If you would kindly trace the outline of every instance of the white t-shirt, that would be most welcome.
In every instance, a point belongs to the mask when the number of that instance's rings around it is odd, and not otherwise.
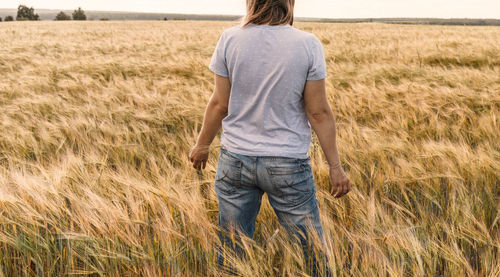
[[[323,45],[314,34],[297,29],[290,25],[275,26],[251,24],[245,27],[239,25],[226,29],[222,34],[215,49],[209,67],[215,74],[229,78],[231,85],[228,114],[222,121],[221,144],[228,150],[235,153],[252,156],[277,156],[297,158],[307,158],[311,140],[311,128],[304,110],[303,92],[306,80],[321,80],[327,76]]]

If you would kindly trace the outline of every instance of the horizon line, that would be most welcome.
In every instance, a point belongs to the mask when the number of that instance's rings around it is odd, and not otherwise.
[[[500,20],[500,18],[489,18],[467,17],[404,17],[346,17],[325,17],[303,16],[294,16],[294,18],[313,19],[371,19],[466,19],[489,20]],[[94,12],[104,12],[119,13],[152,14],[165,14],[186,15],[209,16],[218,16],[239,17],[243,17],[245,14],[230,14],[196,13],[168,12],[160,12],[138,11],[130,11],[108,10],[85,10],[83,11]],[[43,8],[36,8],[35,11],[38,10],[66,11],[76,10],[79,7],[72,9]],[[13,8],[6,8],[0,7],[0,10],[6,10],[8,9],[17,10],[17,7]],[[33,6],[25,5],[31,7]]]

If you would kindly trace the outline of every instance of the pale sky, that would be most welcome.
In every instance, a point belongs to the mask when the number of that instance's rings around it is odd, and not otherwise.
[[[500,0],[296,0],[295,16],[302,17],[347,18],[406,17],[473,18],[495,18],[500,19]],[[22,1],[16,0],[0,0],[0,8],[17,8],[19,3],[36,8],[63,9],[74,9],[80,6],[85,10],[123,11],[144,12],[173,13],[222,14],[245,15],[245,0],[120,0],[26,0]]]

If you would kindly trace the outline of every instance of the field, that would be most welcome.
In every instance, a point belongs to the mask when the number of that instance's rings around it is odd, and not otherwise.
[[[17,22],[0,24],[0,276],[216,276],[215,254],[217,223],[217,202],[213,184],[219,151],[219,139],[214,140],[207,169],[200,175],[191,166],[187,157],[201,127],[205,106],[213,90],[213,74],[207,66],[221,32],[236,22],[182,21],[154,22],[111,22]],[[305,23],[299,22],[294,27],[314,33],[324,44],[328,69],[327,86],[330,102],[338,123],[338,145],[344,167],[354,188],[345,198],[335,199],[328,194],[328,167],[315,136],[310,150],[330,262],[336,276],[500,276],[500,27],[488,27]],[[265,198],[257,222],[255,241],[244,240],[250,254],[248,261],[234,260],[234,265],[243,276],[307,276],[299,252],[287,239],[268,202]]]

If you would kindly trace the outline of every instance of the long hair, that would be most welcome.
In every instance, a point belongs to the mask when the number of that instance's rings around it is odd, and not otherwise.
[[[294,8],[295,0],[247,0],[247,14],[242,19],[242,26],[244,27],[251,23],[257,25],[282,25],[286,24],[293,25],[294,19]]]

